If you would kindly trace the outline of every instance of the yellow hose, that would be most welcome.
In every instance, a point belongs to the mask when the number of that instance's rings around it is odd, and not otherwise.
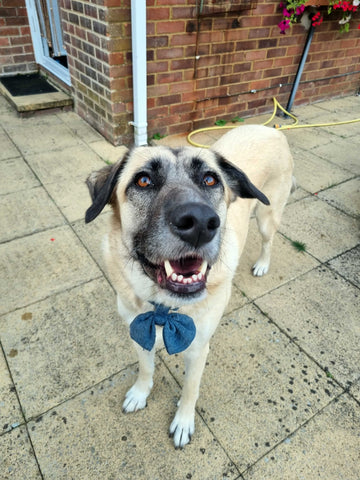
[[[298,119],[293,115],[285,110],[280,104],[275,97],[273,97],[274,107],[273,112],[271,116],[263,125],[267,125],[272,122],[276,114],[278,108],[284,112],[287,116],[291,117],[295,122],[291,125],[283,126],[277,125],[273,126],[278,130],[285,130],[302,128],[319,127],[323,127],[340,125],[353,123],[360,122],[360,118],[352,120],[338,122],[332,123],[312,124],[298,125]],[[238,128],[238,125],[231,125],[227,126],[218,126],[203,128],[194,131],[190,133],[187,137],[187,141],[192,145],[196,147],[205,148],[210,148],[210,145],[203,145],[191,140],[192,136],[202,132],[206,132],[214,130],[230,129],[234,128]]]

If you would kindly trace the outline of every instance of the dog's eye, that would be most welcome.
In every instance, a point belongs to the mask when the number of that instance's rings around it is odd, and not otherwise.
[[[208,173],[204,175],[203,180],[204,185],[211,187],[216,185],[218,182],[217,178],[212,174]]]
[[[151,178],[147,175],[143,174],[136,179],[136,185],[142,188],[145,188],[152,184]]]

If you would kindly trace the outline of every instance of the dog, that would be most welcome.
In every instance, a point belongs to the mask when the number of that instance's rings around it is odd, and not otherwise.
[[[210,341],[229,301],[232,281],[246,240],[250,216],[255,211],[262,242],[261,253],[253,268],[253,275],[260,276],[266,274],[269,268],[272,241],[280,223],[283,210],[293,185],[293,160],[285,135],[274,129],[257,125],[236,127],[224,135],[209,149],[192,147],[172,148],[164,146],[144,146],[131,149],[116,163],[89,175],[87,182],[92,201],[84,219],[87,223],[93,221],[108,203],[112,208],[111,226],[104,245],[105,259],[109,276],[117,292],[118,313],[130,325],[130,334],[139,358],[139,370],[137,380],[127,393],[123,405],[124,413],[134,412],[145,407],[153,382],[155,348],[164,345],[170,354],[184,352],[185,376],[181,397],[170,430],[176,448],[182,448],[189,443],[194,432],[195,408]]]

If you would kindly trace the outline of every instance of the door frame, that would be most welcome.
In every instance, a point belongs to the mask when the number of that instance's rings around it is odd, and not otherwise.
[[[65,67],[53,59],[44,51],[45,49],[42,41],[39,21],[36,9],[35,0],[25,0],[29,22],[32,40],[36,63],[42,66],[66,84],[71,86],[71,79],[69,69]]]

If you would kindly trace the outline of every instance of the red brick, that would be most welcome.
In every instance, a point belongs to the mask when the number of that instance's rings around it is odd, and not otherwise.
[[[235,47],[235,43],[233,42],[226,42],[224,43],[216,43],[212,44],[212,50],[211,48],[212,54],[219,54],[224,53],[233,52]]]
[[[176,83],[171,83],[169,87],[169,92],[170,94],[177,93],[192,92],[194,87],[193,86],[193,82],[180,82]]]
[[[157,37],[148,37],[147,40],[147,46],[148,48],[152,48],[167,47],[169,42],[168,36],[159,36]]]
[[[147,90],[148,96],[149,98],[154,97],[156,97],[169,94],[168,93],[168,85],[166,84],[162,84],[164,85],[160,85],[148,86]]]
[[[157,100],[157,105],[160,106],[169,105],[179,103],[181,102],[181,95],[179,94],[171,94],[173,95],[169,95],[159,96]]]
[[[249,34],[249,39],[257,39],[264,38],[268,39],[270,32],[269,28],[257,28],[255,29],[250,29]],[[263,47],[258,47],[261,48],[265,48]]]
[[[169,49],[163,48],[158,48],[156,51],[156,57],[158,60],[165,59],[182,58],[184,55],[184,48],[182,47],[177,47]]]
[[[152,62],[147,65],[147,69],[148,73],[154,73],[167,72],[168,70],[168,62],[164,61],[162,62]]]
[[[172,105],[170,107],[170,113],[173,114],[179,114],[187,112],[191,112],[193,108],[194,103],[192,102],[186,102],[188,103],[183,103]]]
[[[190,58],[186,59],[179,59],[171,61],[171,69],[173,70],[177,70],[182,69],[180,70],[189,69],[193,69],[194,67],[194,63],[195,59],[193,58]]]
[[[156,20],[170,20],[170,8],[161,7],[157,7],[153,8],[154,7],[148,7],[146,11],[147,21]]]
[[[171,9],[172,18],[177,19],[182,19],[195,18],[196,12],[196,7],[192,6],[188,7],[183,7],[173,6]]]
[[[207,77],[209,78],[200,79],[196,81],[196,88],[198,89],[202,89],[217,86],[219,85],[219,77]]]
[[[1,47],[5,46],[9,46],[10,44],[10,39],[6,37],[0,37],[0,45]]]
[[[286,55],[286,48],[276,48],[268,50],[267,54],[267,58],[282,57]]]
[[[156,33],[158,34],[171,33],[180,33],[185,32],[185,22],[183,21],[168,21],[164,22],[157,22],[156,27]]]
[[[160,84],[165,84],[182,81],[183,77],[183,75],[181,71],[176,71],[178,72],[171,72],[161,73],[157,74],[157,83]]]
[[[193,34],[187,34],[183,33],[185,34],[174,34],[171,36],[170,43],[171,46],[183,46],[187,45],[196,44],[196,36]]]

